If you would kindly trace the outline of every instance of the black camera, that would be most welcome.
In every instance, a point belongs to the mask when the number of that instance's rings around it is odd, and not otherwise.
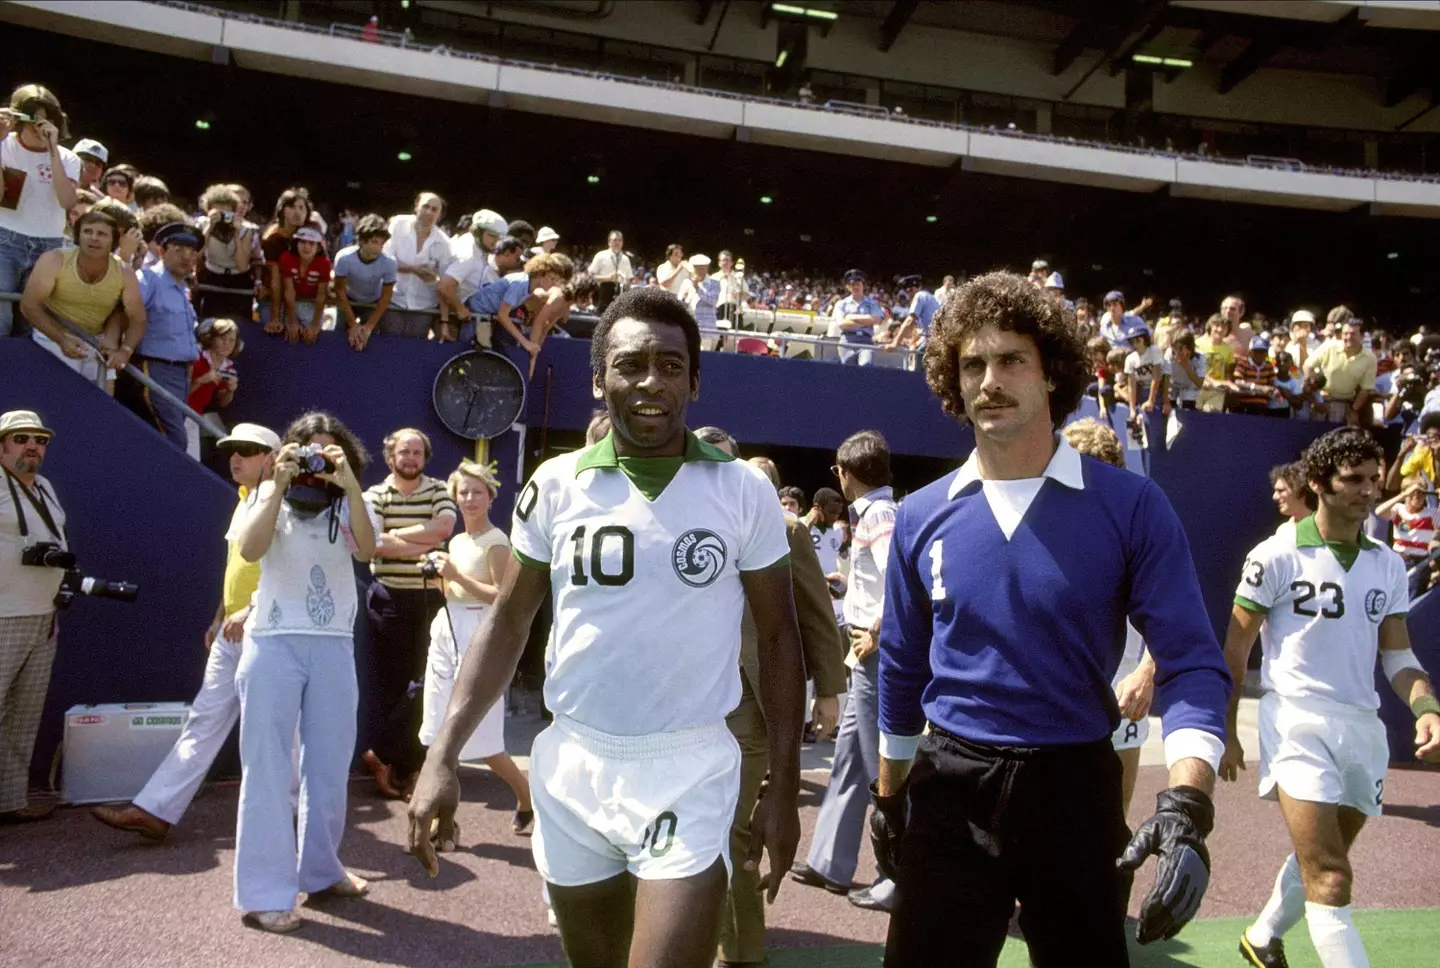
[[[294,454],[302,472],[310,474],[333,473],[336,469],[336,465],[324,452],[323,447],[316,444],[310,444],[299,447]]]
[[[440,578],[440,567],[433,553],[425,555],[420,564],[421,575],[427,580]]]
[[[129,582],[111,581],[86,577],[78,569],[71,567],[67,571],[54,600],[55,608],[62,609],[68,607],[76,596],[86,596],[111,599],[127,602],[134,602],[138,596],[138,585]]]
[[[73,552],[65,550],[56,542],[38,542],[22,551],[21,564],[28,566],[73,569],[76,564],[76,557]]]
[[[1406,407],[1417,410],[1423,406],[1425,396],[1428,390],[1428,382],[1426,378],[1408,367],[1394,385],[1394,392],[1401,400]]]

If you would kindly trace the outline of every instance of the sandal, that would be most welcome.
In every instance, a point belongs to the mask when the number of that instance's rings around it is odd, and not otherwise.
[[[302,926],[303,922],[293,911],[263,911],[246,913],[242,918],[242,922],[245,926],[269,933],[275,933],[280,934],[293,932]]]
[[[374,778],[379,792],[383,798],[395,800],[403,799],[404,793],[395,787],[393,777],[392,768],[380,760],[373,750],[366,750],[362,757],[362,761]]]
[[[346,876],[326,888],[313,893],[320,895],[345,898],[357,898],[366,896],[368,892],[368,881],[351,872],[346,871]]]
[[[512,832],[516,834],[521,834],[530,827],[534,819],[534,810],[517,810],[514,813],[512,820]]]

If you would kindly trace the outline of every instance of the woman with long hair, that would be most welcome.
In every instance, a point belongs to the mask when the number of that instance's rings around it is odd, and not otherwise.
[[[515,566],[506,534],[489,520],[489,510],[499,487],[494,466],[465,460],[448,479],[447,486],[463,517],[464,531],[450,539],[448,552],[434,552],[430,557],[444,583],[446,607],[436,615],[431,627],[431,641],[424,683],[423,719],[419,739],[427,747],[433,742],[443,722],[457,673],[478,627],[495,600],[508,570]],[[462,749],[460,760],[483,760],[514,792],[518,803],[511,825],[516,834],[523,832],[534,819],[528,781],[505,749],[503,696],[490,710]]]
[[[282,254],[296,251],[294,241],[296,231],[310,223],[313,210],[308,191],[298,186],[283,191],[276,203],[274,220],[266,229],[261,242],[261,247],[265,262],[265,280],[261,289],[259,301],[261,321],[267,334],[278,335],[285,332],[285,321],[283,315],[283,289],[279,262]]]
[[[227,539],[237,541],[242,558],[260,564],[260,577],[235,679],[241,706],[240,743],[242,774],[236,842],[235,902],[248,926],[273,933],[291,932],[302,925],[293,909],[301,891],[356,898],[368,892],[367,882],[346,870],[337,853],[345,828],[349,766],[355,752],[358,698],[353,630],[359,604],[351,559],[367,563],[374,553],[377,529],[366,507],[359,480],[367,459],[362,443],[346,426],[326,412],[301,415],[286,431],[271,480],[260,485],[250,512],[238,517]],[[292,756],[297,718],[299,722],[301,790],[297,825],[291,807]]]

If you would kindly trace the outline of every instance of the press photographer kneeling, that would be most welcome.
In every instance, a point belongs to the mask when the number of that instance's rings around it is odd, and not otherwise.
[[[368,563],[374,551],[376,530],[366,508],[358,479],[367,459],[361,442],[339,420],[324,412],[302,415],[287,429],[274,469],[274,480],[260,484],[255,505],[233,525],[227,539],[237,541],[243,559],[261,564],[253,614],[247,624],[235,679],[241,707],[240,743],[242,772],[236,851],[235,903],[251,926],[275,933],[293,930],[302,923],[293,912],[300,891],[356,897],[366,893],[366,883],[344,869],[337,852],[345,830],[348,770],[355,748],[358,695],[353,631],[359,601],[351,558]],[[301,783],[298,862],[290,794],[294,729],[300,721]]]

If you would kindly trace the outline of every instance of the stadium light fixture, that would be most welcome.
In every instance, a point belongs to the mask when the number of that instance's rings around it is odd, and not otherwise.
[[[781,50],[776,60],[775,65],[776,69],[783,68],[789,54],[789,49],[788,47]]]
[[[404,162],[408,162],[413,158],[412,154],[406,151],[402,151],[397,154],[397,160]]]
[[[195,126],[197,130],[209,130],[211,126],[210,122],[204,119],[200,119],[195,121]]]
[[[925,219],[927,223],[934,223],[938,222],[938,216],[931,214],[933,215],[927,215]]]
[[[786,14],[791,16],[802,17],[829,22],[838,20],[838,13],[828,10],[798,6],[784,3],[772,3],[770,9],[773,13]]]
[[[1136,54],[1131,58],[1135,63],[1155,65],[1161,65],[1163,62],[1163,58],[1150,55]]]
[[[1167,58],[1162,59],[1162,66],[1182,68],[1189,68],[1193,67],[1193,62],[1189,60],[1180,58]]]
[[[1400,254],[1397,252],[1389,252],[1387,255],[1387,259],[1392,260],[1397,260]]]
[[[759,198],[760,203],[764,205],[768,205],[773,202],[773,198],[768,195],[764,195]]]
[[[600,176],[593,174],[587,176],[587,183],[592,184],[598,184],[600,180]]]
[[[1186,59],[1143,54],[1132,55],[1132,61],[1137,64],[1178,68],[1193,68],[1193,61]]]

